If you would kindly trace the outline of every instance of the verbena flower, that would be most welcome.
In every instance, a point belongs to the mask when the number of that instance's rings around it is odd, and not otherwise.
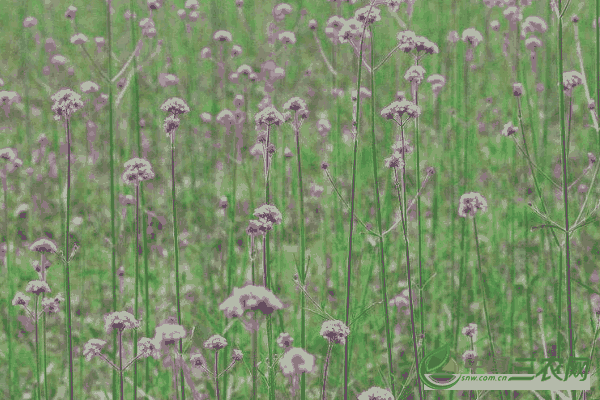
[[[533,51],[534,51],[542,46],[542,44],[541,40],[534,36],[533,36],[525,40],[525,46],[528,50]]]
[[[582,85],[583,83],[583,77],[580,72],[574,71],[569,71],[564,73],[563,74],[563,82],[564,90],[570,90],[577,86]]]
[[[284,304],[269,290],[261,286],[248,285],[240,288],[234,287],[232,295],[225,300],[219,307],[219,310],[223,311],[227,318],[241,317],[245,311],[259,311],[265,314],[270,314],[274,311],[282,309]]]
[[[385,389],[378,387],[371,387],[371,388],[363,392],[358,396],[358,400],[394,400],[392,393]]]
[[[199,8],[199,4],[197,0],[186,0],[185,5],[184,7],[187,9],[194,10],[198,10]]]
[[[513,83],[513,95],[516,97],[518,97],[522,95],[524,89],[522,84],[520,83]]]
[[[282,109],[286,110],[297,111],[304,109],[308,109],[306,103],[302,98],[298,97],[293,97],[287,101],[283,106]]]
[[[313,371],[315,367],[315,356],[308,353],[301,348],[291,348],[280,358],[279,362],[281,370],[284,376],[288,377],[302,373],[309,373]]]
[[[203,346],[207,349],[218,350],[222,349],[228,345],[227,340],[223,337],[219,335],[214,335],[204,342]]]
[[[272,229],[272,224],[271,224],[256,220],[250,220],[246,232],[249,236],[253,236],[254,237],[262,235],[266,233],[267,231]]]
[[[223,30],[219,30],[214,33],[213,38],[214,40],[222,42],[231,42],[232,40],[232,36],[230,32]]]
[[[324,322],[323,323],[320,331],[320,335],[324,338],[327,339],[330,343],[345,344],[346,338],[350,333],[349,329],[342,321],[336,320],[329,320]]]
[[[338,39],[340,43],[346,43],[352,40],[360,40],[362,36],[364,28],[364,24],[361,22],[353,18],[352,18],[345,21],[344,24],[338,33]],[[365,32],[365,37],[368,38],[370,37],[369,31],[367,29]]]
[[[473,368],[476,364],[477,357],[477,353],[476,352],[472,350],[468,350],[463,353],[462,358],[465,364],[466,369],[467,368]]]
[[[176,131],[180,124],[180,118],[179,118],[175,115],[172,114],[165,118],[165,119],[163,127],[168,137],[174,132]]]
[[[52,253],[56,253],[59,251],[58,250],[56,246],[53,242],[48,239],[45,238],[41,238],[34,242],[29,248],[30,251],[43,252]]]
[[[74,34],[70,39],[71,43],[77,45],[83,44],[87,42],[88,40],[88,39],[84,34],[80,33],[76,34]]]
[[[55,120],[59,120],[63,117],[68,119],[77,111],[83,107],[83,103],[80,95],[69,89],[62,89],[52,96],[51,99],[53,102],[52,110],[55,114]]]
[[[106,345],[106,341],[98,339],[90,339],[84,346],[83,355],[88,363],[94,357],[100,355],[102,348]]]
[[[51,314],[58,313],[59,309],[58,303],[53,300],[55,299],[50,298],[46,298],[42,300],[42,307],[44,311],[45,312]]]
[[[36,18],[31,16],[27,17],[26,17],[23,22],[23,27],[27,28],[36,26],[38,22]]]
[[[235,362],[241,361],[243,358],[243,353],[242,351],[238,349],[234,349],[231,356],[232,360]]]
[[[73,6],[69,6],[66,12],[65,13],[65,17],[68,19],[73,20],[75,17],[76,16],[77,8]]]
[[[138,340],[138,355],[143,358],[146,358],[151,356],[156,359],[160,359],[160,352],[159,350],[160,344],[156,342],[158,341],[145,337]]]
[[[265,204],[258,208],[254,211],[253,215],[263,222],[267,222],[273,224],[281,224],[282,220],[282,215],[276,207],[268,204]]]
[[[156,328],[155,339],[158,343],[159,342],[164,345],[168,345],[173,344],[177,341],[186,337],[186,332],[182,325],[172,324],[167,323],[162,325],[161,325]]]
[[[325,162],[322,162],[320,167],[321,167],[322,170],[326,171],[329,167],[329,163],[328,163],[324,161]]]
[[[255,121],[257,125],[275,125],[279,126],[285,122],[283,115],[277,110],[273,106],[268,106],[258,113],[257,113],[255,117]]]
[[[178,115],[190,112],[189,108],[185,101],[177,97],[173,97],[168,99],[164,102],[160,108],[163,111],[168,112],[174,115]]]
[[[231,127],[235,122],[235,118],[234,113],[227,109],[223,109],[216,117],[216,122],[225,127]]]
[[[416,46],[416,36],[413,31],[405,30],[407,31],[402,31],[397,34],[398,45],[400,50],[407,53],[413,50]]]
[[[317,20],[311,19],[308,24],[309,29],[314,30],[316,30],[318,26]]]
[[[278,35],[278,40],[285,44],[295,44],[296,42],[296,37],[294,33],[289,31],[283,31],[285,32],[280,32]]]
[[[514,126],[512,122],[507,122],[509,123],[505,124],[501,134],[504,136],[508,137],[512,135],[518,131],[518,128]]]
[[[463,31],[462,37],[462,41],[464,42],[468,42],[473,48],[477,47],[479,43],[483,42],[483,38],[480,32],[473,28],[467,28],[467,29]]]
[[[38,280],[34,280],[29,282],[26,288],[26,292],[31,293],[38,295],[42,293],[49,293],[51,292],[50,288],[46,282],[44,281]]]
[[[104,316],[104,327],[107,334],[111,333],[114,330],[122,331],[126,329],[134,329],[140,327],[140,322],[136,320],[134,316],[130,313],[125,311],[119,312],[113,312],[108,314]]]
[[[521,9],[514,6],[510,6],[512,7],[507,7],[503,12],[504,17],[510,22],[513,23],[517,23],[515,22],[520,21],[524,18],[522,14]]]
[[[462,334],[466,336],[471,338],[475,338],[478,332],[478,328],[477,324],[473,323],[470,323],[470,324],[462,329]]]
[[[530,16],[526,18],[521,26],[523,34],[524,35],[531,32],[545,33],[547,30],[547,25],[545,21],[541,18],[536,16]]]
[[[439,53],[439,49],[437,45],[433,42],[425,37],[421,36],[417,36],[414,42],[415,42],[415,50],[418,52],[422,51],[426,53],[427,54],[437,54]]]
[[[409,143],[407,138],[406,137],[403,141],[400,137],[391,147],[394,152],[397,151],[403,155],[404,156],[413,152],[414,151],[414,147]]]
[[[91,81],[86,81],[82,83],[81,82],[80,89],[83,93],[91,93],[98,92],[99,90],[99,86],[95,83]]]
[[[490,22],[490,28],[494,31],[499,31],[500,25],[500,24],[498,20],[494,20]]]
[[[404,76],[404,79],[412,83],[415,83],[416,85],[420,85],[424,78],[425,73],[426,73],[425,69],[421,66],[417,65],[412,65],[407,71]]]
[[[459,35],[457,31],[451,31],[448,33],[447,40],[449,42],[455,44],[460,40]]]
[[[286,349],[291,347],[293,343],[294,340],[289,333],[283,332],[281,332],[277,339],[277,343],[279,347],[285,350]]]
[[[7,162],[12,162],[17,158],[17,154],[15,150],[16,149],[8,148],[3,148],[5,149],[0,149],[0,159],[3,159],[9,161]]]
[[[354,18],[358,21],[365,24],[372,24],[375,22],[381,21],[380,10],[374,6],[369,5],[364,7],[360,8],[355,11]]]
[[[17,292],[14,297],[12,301],[12,305],[14,306],[21,305],[25,307],[27,307],[30,301],[30,297],[21,292]]]
[[[474,217],[479,209],[483,212],[487,211],[487,202],[485,198],[480,194],[475,192],[470,192],[462,195],[459,202],[459,209],[458,213],[460,217],[466,218],[468,216]]]
[[[385,159],[384,158],[385,167],[388,168],[400,168],[404,167],[404,161],[401,153],[397,151],[395,151],[391,156]]]
[[[153,179],[155,176],[151,165],[147,160],[140,158],[132,158],[123,165],[125,169],[122,177],[123,181],[127,184],[132,184],[136,185],[143,181]]]
[[[192,365],[192,367],[196,367],[200,368],[203,367],[207,368],[207,363],[205,359],[202,354],[198,353],[190,355],[190,361]]]

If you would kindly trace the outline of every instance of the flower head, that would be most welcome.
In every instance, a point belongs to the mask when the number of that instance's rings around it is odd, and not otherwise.
[[[72,44],[79,45],[86,43],[88,40],[88,39],[84,34],[80,33],[73,35],[70,40]]]
[[[171,113],[173,115],[177,115],[181,114],[188,113],[190,110],[188,106],[185,101],[177,97],[173,97],[168,99],[164,102],[160,108],[163,111]]]
[[[223,109],[216,117],[216,122],[224,126],[225,127],[231,127],[235,122],[235,118],[234,113],[227,109]]]
[[[349,329],[342,321],[336,320],[329,320],[324,322],[323,323],[320,331],[320,335],[324,338],[327,339],[330,343],[345,344],[346,338],[350,333]]]
[[[59,120],[63,117],[68,119],[77,111],[83,107],[83,103],[80,95],[73,91],[69,89],[64,89],[59,91],[50,98],[53,102],[52,110],[55,114],[55,119]]]
[[[267,222],[273,224],[280,224],[282,221],[282,215],[276,207],[271,205],[266,204],[254,210],[253,215],[263,222]]]
[[[69,6],[66,12],[65,13],[65,17],[68,19],[73,20],[75,17],[76,16],[77,8],[73,6]]]
[[[114,330],[122,331],[126,329],[134,329],[140,327],[140,322],[136,320],[134,316],[130,313],[125,311],[119,312],[113,312],[106,315],[104,317],[105,324],[104,325],[107,334],[111,333]]]
[[[155,339],[158,342],[162,344],[167,345],[173,344],[177,341],[186,337],[186,332],[183,326],[175,324],[166,323],[161,325],[156,328]]]
[[[371,388],[363,392],[358,396],[358,400],[394,400],[392,393],[385,389],[378,387],[371,387]]]
[[[415,40],[415,50],[418,52],[422,51],[426,54],[437,54],[439,53],[439,49],[437,45],[435,43],[428,39],[422,36],[417,36]]]
[[[459,35],[457,31],[451,31],[448,33],[447,40],[451,43],[456,44],[459,40]]]
[[[0,149],[0,159],[3,159],[9,161],[7,162],[12,162],[17,158],[17,154],[15,150],[16,149],[8,148],[3,148],[5,149]]]
[[[58,313],[59,309],[59,304],[52,299],[53,298],[46,298],[42,300],[42,307],[45,313],[51,314]]]
[[[285,44],[295,44],[296,42],[296,37],[294,33],[295,32],[287,31],[283,31],[285,32],[280,32],[278,35],[278,40]]]
[[[522,95],[524,88],[523,90],[523,85],[520,83],[513,83],[513,95],[516,97],[518,97]]]
[[[425,73],[427,72],[425,70],[422,66],[416,65],[410,67],[407,71],[404,76],[404,80],[405,79],[410,82],[419,85],[423,81]]]
[[[23,23],[23,27],[27,28],[31,27],[36,26],[38,22],[36,18],[31,16],[25,18]]]
[[[381,21],[380,10],[374,6],[368,5],[367,6],[357,9],[355,12],[354,18],[358,21],[368,25],[368,24],[372,24],[375,22]]]
[[[277,343],[279,347],[285,350],[286,349],[291,347],[293,343],[294,340],[289,333],[283,332],[281,332],[277,339]]]
[[[21,305],[25,307],[27,307],[30,301],[30,297],[21,292],[17,292],[14,297],[12,301],[12,305],[14,306]]]
[[[206,349],[220,350],[227,346],[227,342],[225,338],[219,335],[213,335],[207,340],[203,344]]]
[[[477,47],[483,40],[483,38],[480,32],[473,28],[468,28],[464,31],[463,32],[462,36],[462,40],[463,42],[467,42],[472,45],[470,46]]]
[[[474,351],[470,350],[463,352],[462,358],[465,364],[465,367],[469,368],[473,368],[476,364],[477,357],[477,353]]]
[[[292,376],[301,373],[309,373],[313,371],[315,367],[315,356],[308,353],[301,348],[290,348],[280,359],[279,361],[282,372],[286,377]]]
[[[582,76],[579,72],[575,71],[570,71],[563,73],[563,82],[564,90],[570,90],[577,86],[582,85],[583,83],[583,78]]]
[[[163,126],[168,138],[170,135],[176,131],[180,124],[180,118],[173,114],[172,114],[167,117],[166,116]]]
[[[38,280],[34,280],[29,282],[26,288],[26,292],[31,293],[38,295],[42,293],[49,293],[51,292],[50,288],[46,282],[44,281]]]
[[[100,91],[99,90],[99,86],[94,82],[90,81],[86,81],[82,83],[81,82],[80,89],[83,93],[92,93]]]
[[[512,121],[504,125],[504,127],[501,134],[504,136],[508,137],[512,135],[518,131],[518,128],[513,125]]]
[[[487,209],[487,202],[485,198],[480,194],[475,192],[470,192],[462,195],[459,202],[459,210],[458,212],[459,216],[465,218],[470,215],[474,217],[478,210],[482,210],[484,213]]]
[[[98,339],[90,339],[84,346],[83,355],[88,363],[94,357],[100,355],[102,348],[106,345],[106,341]]]
[[[255,119],[257,125],[276,125],[278,126],[286,122],[285,121],[283,115],[277,110],[272,106],[267,106],[263,110],[256,114]]]
[[[258,220],[250,220],[246,232],[249,236],[253,236],[254,237],[262,235],[266,233],[267,231],[272,229],[272,224],[263,222]]]
[[[363,99],[371,98],[372,94],[370,90],[365,87],[360,87],[360,98]],[[353,101],[357,101],[358,95],[357,90],[352,90],[351,95],[351,100]]]
[[[533,52],[534,51],[542,46],[542,44],[541,40],[534,36],[533,36],[525,40],[525,45],[527,49]]]
[[[462,329],[462,334],[468,337],[475,338],[477,334],[478,330],[478,328],[477,324],[473,323],[470,323],[470,324]]]
[[[545,21],[541,18],[536,16],[530,16],[526,18],[521,26],[523,34],[524,35],[531,32],[545,33],[547,30],[547,25]]]
[[[190,357],[190,361],[192,365],[192,367],[200,367],[198,368],[205,367],[206,369],[207,363],[205,359],[201,353],[195,353],[197,354],[192,354]]]
[[[500,27],[500,24],[498,20],[494,20],[490,22],[490,28],[494,31],[499,31]]]
[[[223,30],[219,30],[214,33],[213,38],[214,40],[222,42],[231,42],[232,40],[232,36],[230,32]]]
[[[47,239],[43,238],[36,240],[30,247],[29,246],[30,251],[43,252],[52,253],[56,253],[59,251],[58,250],[55,244],[51,241]]]
[[[151,164],[146,160],[141,158],[132,158],[124,164],[125,171],[122,176],[124,182],[128,184],[138,184],[143,181],[153,179],[155,175],[154,174]]]
[[[384,160],[386,169],[387,168],[400,168],[404,167],[404,162],[402,154],[398,151],[395,151],[391,156],[385,159]]]
[[[240,288],[235,287],[231,296],[226,299],[218,308],[225,313],[226,318],[241,317],[245,311],[260,311],[264,314],[271,314],[272,312],[283,308],[282,302],[269,290],[261,286],[248,285]]]
[[[371,36],[368,30],[364,30],[364,24],[356,19],[352,18],[345,21],[344,24],[338,33],[338,39],[340,43],[346,43],[352,40],[360,40],[364,31],[366,39]]]
[[[238,349],[234,349],[231,356],[232,360],[235,362],[241,361],[243,358],[243,353],[242,351]]]
[[[145,337],[138,340],[138,354],[144,358],[152,356],[153,358],[158,359],[160,358],[160,353],[159,351],[160,343],[150,338]]]
[[[298,97],[293,97],[287,101],[283,106],[282,108],[285,110],[297,111],[305,109],[307,109],[307,107],[306,103],[302,98]]]
[[[401,51],[407,53],[413,50],[416,46],[416,41],[417,37],[413,31],[407,31],[402,31],[397,34],[398,46]]]

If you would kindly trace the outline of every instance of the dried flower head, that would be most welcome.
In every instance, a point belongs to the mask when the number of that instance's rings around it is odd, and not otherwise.
[[[260,311],[264,314],[271,314],[272,312],[283,308],[282,302],[269,290],[261,286],[248,285],[240,288],[234,288],[232,295],[225,300],[218,308],[224,313],[227,318],[241,317],[245,311]]]
[[[371,387],[371,388],[363,392],[358,396],[358,400],[394,400],[393,394],[387,390],[379,387]]]
[[[234,362],[238,362],[242,360],[243,358],[243,353],[242,351],[238,349],[234,349],[232,353],[231,357]]]
[[[279,347],[285,350],[286,349],[291,347],[293,343],[294,340],[289,333],[283,332],[281,332],[277,339],[277,343]]]
[[[425,73],[426,73],[425,69],[421,66],[417,65],[412,65],[407,71],[404,76],[404,79],[412,83],[415,83],[416,85],[420,85],[424,78]]]
[[[204,369],[207,365],[207,363],[205,359],[202,354],[198,353],[190,355],[190,361],[192,365],[192,367],[200,368],[204,367]]]
[[[474,217],[478,210],[487,211],[487,202],[485,198],[480,194],[475,192],[470,192],[462,195],[459,202],[459,209],[458,213],[460,217],[466,218],[468,216]]]
[[[49,293],[51,292],[50,288],[46,282],[44,281],[38,280],[34,280],[29,282],[26,288],[26,292],[36,294],[34,295],[39,295],[42,293]]]
[[[83,107],[83,103],[80,95],[73,91],[69,89],[64,89],[59,91],[50,98],[53,102],[52,110],[55,114],[55,120],[59,120],[63,117],[68,119],[77,111]]]
[[[484,40],[480,32],[473,28],[468,28],[464,31],[463,30],[462,39],[463,42],[467,42],[474,48],[478,46],[478,44],[482,42]]]
[[[108,314],[104,316],[104,327],[107,334],[109,334],[114,330],[122,331],[126,329],[134,329],[140,327],[140,322],[136,320],[134,316],[130,313],[125,311],[119,312],[113,312]]]
[[[102,348],[106,345],[106,341],[98,339],[90,339],[84,346],[83,355],[88,363],[94,357],[100,355]]]
[[[281,370],[284,376],[288,377],[297,375],[300,373],[311,373],[315,367],[315,356],[308,353],[301,348],[290,348],[279,360]]]
[[[124,164],[125,171],[122,176],[123,181],[127,184],[132,184],[136,185],[143,181],[153,179],[155,176],[151,164],[147,160],[140,158],[132,158]]]
[[[177,97],[173,97],[168,99],[164,102],[160,108],[163,111],[171,113],[173,115],[178,115],[190,112],[190,110],[188,106],[185,101]]]
[[[14,306],[21,305],[25,307],[27,307],[30,301],[30,297],[21,292],[17,292],[14,297],[12,301],[12,305]]]
[[[293,97],[287,101],[283,106],[282,109],[286,110],[297,111],[304,109],[308,109],[306,103],[302,98],[298,97]]]
[[[230,32],[223,30],[219,30],[214,33],[213,38],[214,40],[222,42],[231,42],[232,40],[232,36]]]
[[[205,341],[203,345],[206,349],[210,349],[215,350],[217,351],[226,347],[228,343],[227,344],[227,340],[223,337],[219,335],[214,335],[209,338],[209,339]]]
[[[504,125],[504,127],[501,134],[507,137],[512,135],[518,131],[518,128],[513,125],[512,121]]]
[[[398,46],[401,51],[407,53],[413,50],[416,46],[416,42],[417,38],[414,32],[406,30],[407,31],[402,31],[397,34]]]
[[[342,321],[336,320],[329,320],[324,322],[323,323],[320,331],[320,335],[324,338],[327,339],[330,343],[345,344],[346,338],[350,333],[349,329]]]

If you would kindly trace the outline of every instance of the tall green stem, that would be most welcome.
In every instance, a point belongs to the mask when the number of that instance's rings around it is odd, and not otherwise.
[[[325,365],[324,369],[323,380],[323,384],[321,394],[321,398],[322,400],[326,400],[326,391],[327,373],[331,355],[331,353],[333,345],[332,343],[329,343],[328,348]]]
[[[417,209],[417,221],[418,227],[417,231],[418,243],[418,266],[420,295],[419,296],[419,312],[420,328],[421,334],[425,334],[425,327],[423,314],[424,312],[424,303],[422,291],[423,285],[422,262],[422,231],[421,208],[421,196],[417,193],[416,203]],[[419,123],[419,116],[417,115],[414,120],[415,120],[415,167],[417,187],[417,192],[421,181],[420,168],[420,146]],[[415,85],[414,102],[418,107],[418,85]],[[425,358],[425,340],[423,339],[421,350],[422,357]]]
[[[219,377],[218,379],[218,350],[214,352],[216,353],[215,354],[214,372],[215,378],[216,396],[217,400],[220,400]]]
[[[45,399],[49,400],[48,388],[47,381],[47,357],[46,334],[46,313],[42,313],[42,324],[43,348],[42,346],[43,358],[42,356],[43,361],[42,365],[44,377],[44,387]]]
[[[66,293],[67,297],[66,301],[67,311],[67,326],[69,361],[69,385],[71,400],[74,398],[73,363],[72,334],[71,309],[71,301],[69,261],[69,236],[70,216],[71,178],[71,163],[70,122],[69,118],[66,119],[67,147],[67,162],[68,166],[67,171],[67,188],[66,211],[66,219],[65,223],[66,227],[65,236],[65,248],[64,253],[65,257],[65,277]]]
[[[346,305],[345,320],[346,326],[349,326],[351,275],[352,271],[352,243],[354,224],[354,211],[355,197],[356,175],[358,136],[360,129],[360,87],[362,71],[362,66],[364,31],[360,44],[358,62],[357,97],[357,101],[356,118],[353,122],[354,143],[353,158],[352,180],[351,197],[351,209],[349,217],[350,229],[348,244],[347,282],[346,289]],[[344,373],[344,399],[348,399],[348,381],[349,377],[348,373],[349,339],[345,344]]]
[[[381,282],[384,309],[389,369],[389,378],[394,398],[396,397],[393,368],[392,355],[392,342],[390,328],[386,282],[385,254],[384,249],[380,198],[378,180],[377,153],[375,131],[375,70],[371,74],[371,90],[372,94],[371,103],[372,160],[373,164],[373,172],[375,189],[377,222],[378,233],[380,237],[378,241],[379,245],[379,249],[381,266],[380,278]],[[371,28],[371,57],[370,64],[373,65],[374,57],[374,33]],[[357,96],[360,97],[360,87]]]
[[[179,248],[177,224],[176,201],[175,178],[174,153],[175,149],[175,136],[176,132],[171,132],[171,167],[172,189],[172,197],[173,219],[174,220],[173,227],[175,261],[176,294],[177,312],[178,325],[182,325],[181,313],[180,296],[179,267]],[[185,400],[185,382],[183,373],[183,369],[181,369],[181,384],[182,400]],[[182,338],[179,341],[179,353],[183,354]]]
[[[298,128],[295,133],[297,153],[298,173],[299,196],[300,208],[300,278],[302,285],[306,285],[305,278],[305,248],[306,244],[305,229],[304,207],[303,190],[302,171],[300,145],[299,139],[300,131]],[[305,295],[303,290],[301,296],[301,347],[306,350],[306,338],[305,315]],[[301,374],[300,380],[301,392],[301,400],[306,400],[306,387],[305,374]],[[298,123],[298,115],[296,111],[295,118],[296,127]]]
[[[34,316],[35,320],[35,344],[36,366],[36,376],[37,384],[36,388],[37,400],[41,400],[41,391],[40,374],[39,351],[38,325],[38,311],[39,295],[36,295],[35,300],[35,312]]]
[[[120,400],[124,400],[124,385],[123,376],[122,355],[122,333],[123,331],[119,329],[118,332],[119,357],[119,364],[120,386]]]
[[[136,238],[135,253],[135,289],[134,312],[135,319],[139,318],[139,307],[138,303],[139,291],[139,188],[140,184],[136,182],[136,211],[135,234]],[[134,367],[133,397],[136,400],[137,396],[138,379],[137,378],[137,367],[138,363],[136,362],[133,367]],[[138,340],[138,334],[137,329],[134,332],[134,344],[133,342],[134,351],[133,355],[136,359],[138,352],[138,348],[137,344]]]
[[[14,292],[13,283],[10,265],[10,247],[8,237],[8,215],[7,192],[7,186],[6,182],[7,178],[7,168],[5,167],[0,172],[3,185],[4,209],[4,227],[6,251],[5,255],[6,260],[8,291],[7,303],[8,311],[8,320],[6,326],[8,342],[8,364],[9,370],[7,376],[7,384],[9,399],[15,393],[14,388],[18,386],[12,378],[14,366],[12,338],[12,320],[14,316],[14,307],[10,307]]]
[[[562,167],[563,189],[563,195],[565,222],[565,242],[566,274],[567,304],[568,321],[569,343],[569,357],[574,357],[573,337],[572,314],[571,279],[570,250],[569,218],[568,183],[568,166],[567,149],[568,143],[566,142],[564,112],[565,112],[564,95],[562,48],[562,17],[558,17],[558,66],[559,88],[559,116],[561,133],[562,151]],[[562,9],[561,0],[558,0],[558,7],[559,13]],[[572,391],[572,398],[575,398],[575,391]]]

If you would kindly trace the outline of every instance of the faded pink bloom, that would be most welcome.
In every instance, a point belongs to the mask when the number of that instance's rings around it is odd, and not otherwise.
[[[218,350],[222,349],[227,346],[227,342],[225,338],[219,335],[214,335],[204,342],[203,346],[207,349]]]
[[[474,217],[479,209],[483,212],[487,211],[487,202],[485,198],[480,194],[475,192],[470,192],[462,195],[459,202],[459,209],[458,213],[460,217],[466,218],[468,216]]]
[[[232,40],[232,36],[230,32],[223,30],[219,30],[213,35],[213,39],[217,41],[224,42],[231,42]]]
[[[38,280],[34,280],[29,282],[26,288],[26,292],[31,293],[38,295],[42,293],[49,293],[51,292],[50,288],[46,282],[44,281]]]
[[[72,44],[78,45],[86,43],[88,40],[88,39],[84,34],[80,33],[73,35],[70,40]]]
[[[483,42],[483,38],[481,34],[476,29],[472,28],[468,28],[464,31],[463,32],[462,37],[462,41],[464,42],[468,42],[473,48],[477,47],[479,43]]]
[[[84,346],[83,355],[88,363],[94,357],[100,355],[102,348],[106,345],[106,341],[98,339],[90,339]]]
[[[59,120],[62,118],[69,119],[77,111],[83,107],[83,103],[80,95],[69,89],[62,89],[55,93],[51,98],[52,102],[53,100],[52,110],[55,114],[55,120]]]
[[[293,375],[297,375],[301,373],[312,373],[315,367],[315,356],[308,353],[301,348],[291,348],[280,358],[279,362],[281,370],[284,376],[288,377]]]
[[[80,90],[84,93],[88,94],[89,93],[94,93],[99,91],[99,86],[94,82],[90,81],[86,81],[80,84]]]
[[[371,388],[363,392],[358,396],[358,400],[394,400],[393,394],[387,390],[379,387],[371,387]]]
[[[320,333],[321,336],[329,341],[330,343],[345,344],[346,338],[350,333],[349,329],[342,321],[336,320],[330,320],[323,322]]]
[[[114,330],[122,331],[126,329],[134,329],[140,327],[140,322],[136,320],[134,316],[130,313],[125,311],[119,312],[113,312],[108,314],[103,317],[105,322],[104,327],[107,334],[109,334]]]
[[[162,87],[175,86],[179,83],[179,79],[176,75],[163,73],[160,73],[158,79],[159,83]]]
[[[38,22],[36,18],[31,16],[25,18],[23,23],[23,27],[28,28],[36,26]]]
[[[66,12],[65,13],[65,17],[68,19],[73,20],[75,17],[76,16],[77,8],[73,6],[69,6]]]

